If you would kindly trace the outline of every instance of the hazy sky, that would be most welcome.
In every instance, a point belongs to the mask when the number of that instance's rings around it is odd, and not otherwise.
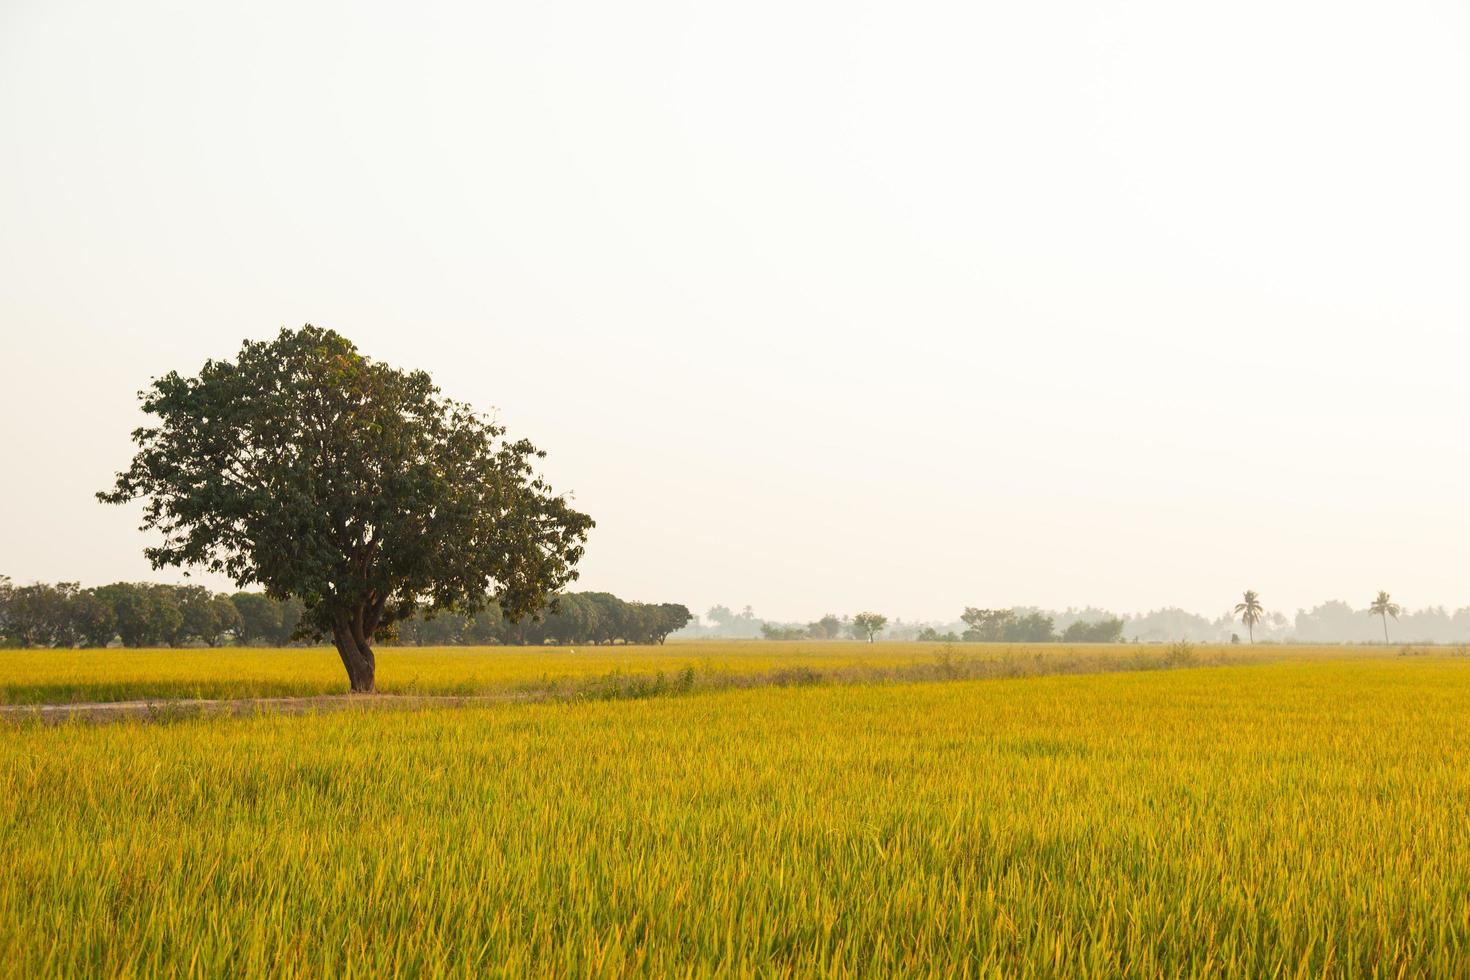
[[[597,519],[580,584],[639,599],[742,604],[779,619],[874,608],[902,617],[953,618],[963,605],[1098,604],[1125,611],[1175,604],[1216,614],[1249,586],[1283,612],[1335,596],[1363,603],[1380,587],[1409,605],[1470,605],[1470,449],[1465,438],[1470,315],[1470,11],[1453,2],[834,2],[239,3],[0,0],[0,569],[17,580],[179,578],[147,570],[136,513],[92,500],[129,456],[137,390],[153,375],[235,352],[240,341],[308,321],[343,331],[373,357],[430,371],[449,394],[489,409],[550,452],[547,473]]]

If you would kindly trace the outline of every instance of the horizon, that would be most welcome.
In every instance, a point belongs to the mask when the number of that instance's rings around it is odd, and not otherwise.
[[[845,620],[862,611],[883,612],[895,625],[926,626],[951,626],[961,622],[961,614],[912,617],[887,613],[883,608],[863,609],[842,607],[789,617],[768,616],[752,604],[717,601],[697,608],[684,602],[693,617],[689,627],[696,629],[713,621],[708,614],[719,608],[738,616],[748,610],[757,621],[778,624],[812,623],[827,615],[835,615]],[[1089,603],[1057,605],[969,605],[962,607],[1005,609],[1023,612],[1038,612],[1069,618],[1074,615],[1102,614],[1128,620],[1137,620],[1164,613],[1180,612],[1217,624],[1228,620],[1240,622],[1231,602],[1217,612],[1174,605],[1159,605],[1129,610]],[[250,593],[263,594],[264,590],[255,582],[241,588],[222,576],[156,573],[156,577],[92,582],[66,578],[47,580],[17,578],[0,568],[0,580],[8,580],[13,587],[73,583],[85,590],[122,582],[149,585],[203,585],[218,594]],[[1263,617],[1278,615],[1290,618],[1314,612],[1335,604],[1347,606],[1354,614],[1373,615],[1366,604],[1361,607],[1345,597],[1330,597],[1294,609],[1278,608],[1266,602]],[[1404,618],[1437,613],[1453,616],[1461,612],[1470,613],[1470,599],[1463,603],[1414,605],[1403,602],[1400,616]],[[644,603],[680,602],[676,596],[649,596],[619,595],[621,599]],[[579,581],[563,592],[569,594],[601,591],[585,587]],[[205,579],[215,579],[222,585],[217,588],[209,586]]]

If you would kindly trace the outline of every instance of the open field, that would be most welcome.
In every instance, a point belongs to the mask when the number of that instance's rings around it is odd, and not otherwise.
[[[1167,647],[1142,645],[851,643],[700,642],[659,646],[378,648],[378,690],[386,694],[468,696],[509,692],[572,693],[607,682],[656,679],[661,672],[669,682],[691,670],[695,687],[718,687],[746,681],[787,683],[831,679],[883,680],[944,679],[1124,670],[1265,659],[1382,656],[1383,649],[1293,646],[1195,646],[1181,658]],[[302,697],[346,693],[348,681],[336,652],[329,648],[272,649],[225,647],[212,649],[0,650],[0,704],[30,704],[184,698],[247,698]]]
[[[1226,667],[940,683],[763,688],[641,700],[107,725],[22,726],[0,731],[0,812],[8,872],[0,878],[0,970],[12,974],[623,974],[790,973],[1373,975],[1463,974],[1470,952],[1470,662],[1462,658],[1359,656]]]

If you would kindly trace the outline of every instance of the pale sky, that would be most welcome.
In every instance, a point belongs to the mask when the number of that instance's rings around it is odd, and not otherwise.
[[[1470,604],[1470,451],[1465,434],[1470,315],[1470,11],[1453,2],[836,2],[238,3],[0,0],[0,570],[18,581],[180,579],[148,570],[136,513],[92,500],[129,458],[137,391],[151,378],[308,321],[342,331],[371,356],[431,372],[447,393],[485,408],[550,452],[545,472],[597,520],[579,585],[643,600],[744,605],[783,620],[870,608],[907,618],[953,619],[964,605],[1103,605],[1123,613],[1173,604],[1216,615],[1250,587],[1284,613],[1333,597],[1364,604],[1381,587],[1409,606]]]

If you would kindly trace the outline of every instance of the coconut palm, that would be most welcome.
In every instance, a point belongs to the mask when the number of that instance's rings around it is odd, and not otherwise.
[[[1392,601],[1390,596],[1386,591],[1380,590],[1377,596],[1370,606],[1369,615],[1379,615],[1383,621],[1385,645],[1390,641],[1387,628],[1387,618],[1391,616],[1396,619],[1402,610],[1400,605]]]
[[[1255,591],[1247,590],[1243,596],[1243,601],[1237,604],[1234,609],[1235,614],[1240,615],[1243,623],[1247,626],[1251,644],[1253,644],[1253,628],[1264,616],[1264,610]]]

